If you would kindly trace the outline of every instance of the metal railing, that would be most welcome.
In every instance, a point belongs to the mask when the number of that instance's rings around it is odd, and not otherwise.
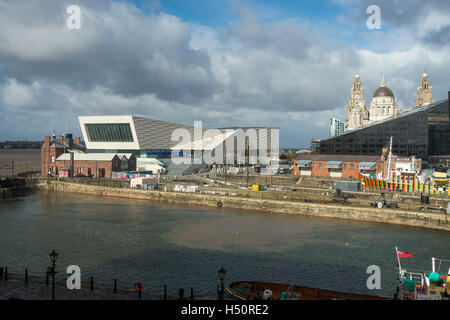
[[[81,282],[81,289],[75,291],[79,294],[84,294],[84,298],[89,297],[95,298],[96,291],[101,296],[112,299],[114,299],[118,294],[119,298],[127,297],[131,299],[137,299],[148,298],[160,300],[202,300],[206,299],[213,300],[215,297],[204,295],[194,295],[194,288],[190,287],[190,295],[185,296],[183,288],[178,289],[178,294],[168,291],[168,286],[164,285],[159,291],[152,288],[147,288],[138,281],[130,283],[124,287],[123,285],[126,281],[121,282],[122,286],[118,287],[118,278],[110,280],[110,285],[103,282],[94,282],[94,276],[90,275],[88,277],[84,277]],[[51,290],[52,284],[52,275],[49,270],[38,273],[32,273],[27,268],[21,273],[12,273],[8,267],[0,267],[0,296],[10,295],[6,292],[3,292],[2,283],[15,281],[15,289],[20,281],[25,286],[33,286],[43,288],[35,292],[48,294],[47,290]],[[71,298],[70,291],[67,286],[68,275],[55,274],[55,285],[57,286],[56,295],[58,299],[58,293],[61,299]],[[27,297],[30,299],[44,299],[42,295],[34,297]],[[138,283],[142,286],[140,291]],[[12,295],[17,295],[17,293],[12,293]],[[12,296],[9,298],[19,298]],[[48,299],[51,299],[50,293]]]

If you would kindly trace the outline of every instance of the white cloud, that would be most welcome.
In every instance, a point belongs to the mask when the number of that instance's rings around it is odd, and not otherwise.
[[[10,110],[14,110],[14,108],[28,108],[32,107],[36,104],[33,95],[33,91],[29,87],[19,83],[15,79],[11,79],[1,90],[1,94],[2,98],[4,104],[9,107]]]
[[[328,134],[328,122],[332,115],[345,120],[345,110],[354,74],[359,70],[366,92],[366,105],[377,87],[383,73],[403,108],[411,107],[423,69],[428,69],[436,99],[446,97],[448,78],[446,71],[450,63],[447,47],[432,47],[416,39],[404,24],[387,32],[365,33],[357,36],[369,44],[364,48],[338,42],[325,31],[332,27],[314,26],[313,22],[289,19],[263,23],[250,9],[245,9],[241,20],[237,23],[215,29],[197,24],[189,24],[177,17],[163,13],[146,15],[130,4],[99,0],[95,2],[82,1],[82,29],[77,31],[65,29],[65,2],[23,0],[19,2],[0,0],[0,55],[3,67],[0,71],[1,111],[11,112],[12,108],[33,113],[34,119],[65,118],[83,114],[138,114],[158,119],[192,124],[194,120],[202,120],[208,127],[269,125],[281,127],[281,136],[287,144],[305,146],[312,137],[326,138]],[[448,17],[430,9],[426,18],[418,24],[432,33],[448,26]],[[14,132],[20,128],[11,127],[9,131]],[[433,18],[440,23],[433,26]],[[58,126],[56,121],[48,126]]]

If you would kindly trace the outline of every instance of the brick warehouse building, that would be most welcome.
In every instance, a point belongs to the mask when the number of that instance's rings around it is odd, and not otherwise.
[[[79,137],[72,139],[72,134],[66,134],[65,139],[62,135],[57,138],[55,137],[46,136],[41,151],[41,176],[49,175],[56,176],[68,177],[71,166],[71,162],[70,155],[74,155],[73,171],[73,176],[86,176],[111,178],[113,172],[132,171],[136,171],[136,157],[130,153],[126,154],[114,153],[86,153],[86,147]]]
[[[91,176],[95,178],[111,178],[114,173],[124,171],[136,171],[136,158],[133,154],[99,153],[74,153],[74,177],[87,176]],[[59,176],[68,177],[68,172],[71,166],[70,153],[65,153],[56,159],[55,164]]]
[[[386,168],[386,162],[382,156],[364,156],[342,155],[303,154],[297,157],[294,161],[294,173],[299,176],[323,177],[359,179],[359,173],[366,174],[384,175]]]
[[[86,148],[84,144],[79,137],[72,139],[72,134],[66,134],[65,138],[61,135],[56,138],[56,136],[51,137],[47,135],[44,140],[44,143],[41,148],[41,175],[44,176],[49,175],[47,174],[57,175],[57,170],[55,160],[60,156],[66,152],[85,152]]]

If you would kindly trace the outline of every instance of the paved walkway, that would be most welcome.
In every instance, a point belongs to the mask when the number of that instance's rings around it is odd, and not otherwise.
[[[27,300],[51,300],[52,296],[52,281],[50,277],[49,286],[46,285],[46,279],[41,277],[31,276],[28,277],[28,282],[25,282],[23,275],[12,275],[8,274],[8,280],[0,279],[0,300],[18,299]],[[94,290],[90,291],[90,283],[82,283],[81,290],[69,290],[66,285],[66,281],[61,279],[56,279],[55,284],[55,300],[138,300],[138,293],[133,290],[127,290],[119,287],[115,295],[113,287],[94,283]],[[151,292],[144,289],[141,300],[160,300],[164,297],[163,292]],[[217,297],[195,296],[194,300],[213,300]],[[168,294],[167,298],[170,300],[177,300],[178,296]],[[185,291],[186,298],[190,300],[189,292]]]

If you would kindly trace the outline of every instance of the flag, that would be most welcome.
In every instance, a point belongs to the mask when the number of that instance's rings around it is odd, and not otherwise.
[[[412,254],[409,252],[407,252],[397,251],[397,254],[399,258],[412,258]]]

